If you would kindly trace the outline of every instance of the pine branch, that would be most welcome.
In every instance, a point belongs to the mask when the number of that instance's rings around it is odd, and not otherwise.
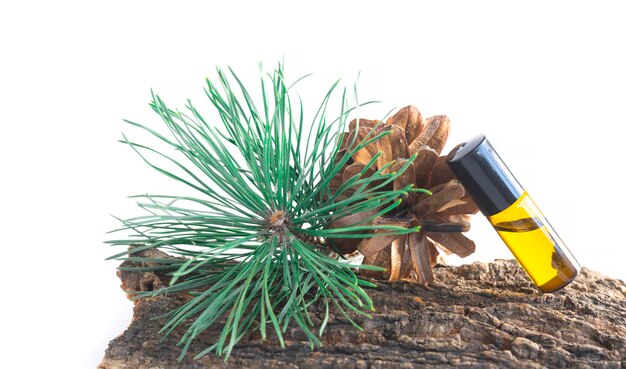
[[[128,238],[107,241],[112,245],[135,246],[110,258],[120,260],[134,260],[133,251],[153,248],[186,257],[187,261],[146,259],[158,266],[140,268],[144,270],[167,270],[171,276],[171,285],[161,290],[135,294],[137,298],[187,291],[194,296],[189,302],[166,315],[167,321],[162,330],[166,336],[179,326],[187,327],[180,341],[182,359],[197,336],[219,320],[226,320],[220,337],[195,357],[212,352],[228,357],[236,343],[250,330],[257,330],[266,339],[268,327],[274,330],[280,343],[284,345],[282,335],[290,325],[296,324],[308,337],[311,347],[319,344],[332,305],[358,328],[352,318],[353,314],[364,315],[374,307],[364,288],[372,285],[359,279],[349,265],[330,256],[330,250],[311,239],[328,240],[338,237],[371,238],[371,230],[382,229],[389,233],[406,234],[419,229],[388,226],[374,226],[361,223],[339,228],[328,227],[333,219],[360,212],[385,213],[399,205],[401,197],[414,189],[383,190],[383,186],[398,177],[406,167],[395,173],[383,174],[385,166],[367,178],[356,176],[333,194],[328,185],[351,155],[389,132],[370,137],[359,144],[348,143],[348,155],[337,157],[348,114],[355,109],[349,106],[345,89],[341,96],[341,109],[337,119],[329,122],[325,116],[339,83],[333,84],[322,100],[307,131],[302,100],[294,106],[280,63],[272,74],[261,78],[262,106],[258,108],[246,88],[233,71],[217,70],[217,84],[207,79],[206,94],[222,121],[220,127],[208,123],[189,100],[184,113],[170,108],[153,92],[151,106],[169,129],[165,134],[136,122],[126,121],[131,125],[147,132],[172,148],[173,154],[162,152],[124,137],[122,142],[127,144],[153,169],[197,191],[199,197],[158,195],[140,195],[138,205],[150,214],[124,220],[119,231],[131,232]],[[309,307],[318,301],[323,305],[325,313],[320,326],[315,326],[308,314]],[[358,189],[352,196],[344,198],[339,195],[355,185]],[[177,152],[185,157],[183,162],[172,155]],[[172,165],[166,167],[156,162],[160,160]]]

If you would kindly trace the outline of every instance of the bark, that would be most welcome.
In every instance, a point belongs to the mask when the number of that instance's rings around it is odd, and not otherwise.
[[[608,278],[584,268],[575,281],[560,291],[550,294],[539,293],[514,261],[500,260],[491,263],[475,263],[458,267],[438,266],[434,269],[435,281],[429,288],[407,282],[377,282],[378,288],[369,291],[376,308],[371,319],[360,319],[363,333],[355,329],[340,316],[332,316],[323,339],[324,346],[310,350],[303,335],[295,328],[286,334],[286,348],[282,349],[272,337],[263,342],[257,333],[249,334],[235,349],[226,364],[221,357],[210,355],[198,360],[191,359],[221,330],[219,326],[212,327],[205,335],[207,341],[197,340],[181,363],[176,361],[181,349],[174,344],[182,332],[177,331],[161,343],[158,331],[164,322],[150,319],[180,305],[182,301],[176,296],[165,296],[145,299],[135,302],[133,321],[125,332],[111,341],[99,369],[214,368],[342,368],[446,368],[626,368],[626,285],[622,281]],[[168,282],[163,276],[150,272],[118,272],[125,290],[150,290],[164,286]]]

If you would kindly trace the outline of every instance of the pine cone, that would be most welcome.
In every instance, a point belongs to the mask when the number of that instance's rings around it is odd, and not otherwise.
[[[340,173],[331,181],[331,191],[364,169],[376,153],[381,152],[373,168],[368,169],[366,176],[381,168],[383,173],[397,171],[405,165],[413,154],[417,153],[417,157],[399,177],[390,186],[396,189],[412,184],[417,188],[428,189],[433,195],[412,192],[407,195],[402,204],[391,212],[373,220],[370,224],[410,227],[421,226],[421,231],[405,235],[386,235],[381,229],[375,237],[364,239],[335,239],[336,246],[345,254],[359,250],[364,256],[364,264],[380,266],[387,268],[386,273],[361,270],[362,275],[393,280],[412,278],[423,284],[427,284],[433,280],[432,267],[437,262],[438,247],[448,254],[455,253],[462,258],[474,252],[475,244],[461,233],[470,229],[469,215],[478,212],[477,207],[448,167],[445,156],[439,156],[447,140],[450,120],[445,116],[434,116],[423,120],[419,111],[413,105],[401,109],[384,123],[363,119],[350,121],[348,137],[342,144],[342,150],[348,141],[356,145],[366,137],[371,138],[372,134],[387,130],[392,132],[355,153]],[[332,226],[346,226],[361,222],[376,213],[372,210],[369,214],[359,213],[336,220]],[[459,144],[449,155],[455,154]]]

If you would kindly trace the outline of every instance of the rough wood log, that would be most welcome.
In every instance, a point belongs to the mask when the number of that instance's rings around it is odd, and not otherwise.
[[[200,339],[193,344],[188,356],[181,362],[176,361],[181,350],[175,344],[181,332],[176,332],[161,343],[158,331],[164,322],[150,319],[180,305],[181,301],[175,296],[149,298],[135,302],[133,321],[125,332],[111,342],[99,369],[232,368],[289,368],[294,369],[359,368],[545,368],[626,368],[626,285],[622,281],[608,278],[584,268],[576,280],[563,290],[550,294],[537,292],[515,261],[499,260],[491,263],[475,263],[458,267],[438,266],[434,269],[435,281],[429,288],[406,282],[378,283],[378,288],[369,290],[376,307],[371,319],[360,319],[363,333],[356,330],[340,316],[332,316],[323,339],[324,346],[310,350],[303,335],[295,328],[286,334],[286,349],[279,348],[273,336],[263,342],[257,334],[251,333],[235,349],[227,363],[220,357],[209,355],[194,361],[192,356],[207,345]],[[119,272],[123,289],[148,290],[165,285],[168,280],[155,273]],[[215,338],[221,327],[217,326],[205,334],[206,339]]]

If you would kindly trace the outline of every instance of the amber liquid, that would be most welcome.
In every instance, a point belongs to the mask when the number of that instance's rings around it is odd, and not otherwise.
[[[565,286],[575,278],[580,268],[577,262],[554,230],[525,191],[516,202],[503,211],[488,218],[502,239],[507,245],[523,268],[534,283],[543,292],[553,292]]]

